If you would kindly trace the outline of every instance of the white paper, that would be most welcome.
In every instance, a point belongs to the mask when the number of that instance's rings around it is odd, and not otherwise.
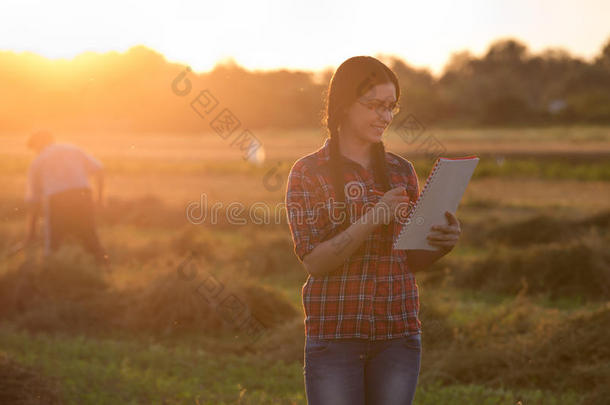
[[[428,243],[427,238],[431,227],[435,225],[448,225],[444,211],[455,213],[473,173],[479,161],[478,156],[466,159],[453,159],[440,157],[438,161],[438,166],[430,179],[422,191],[415,207],[407,223],[403,225],[400,236],[395,242],[393,248],[401,250],[412,249],[438,250],[439,248]]]

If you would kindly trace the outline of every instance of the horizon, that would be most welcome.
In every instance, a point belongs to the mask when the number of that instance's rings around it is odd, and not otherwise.
[[[210,73],[219,66],[236,66],[251,73],[267,73],[279,71],[298,72],[312,73],[316,76],[324,73],[329,69],[335,70],[336,66],[327,66],[317,69],[309,69],[305,68],[281,66],[265,68],[245,66],[233,57],[228,57],[214,61],[212,66],[208,69],[202,70],[195,68],[187,62],[171,60],[160,51],[143,44],[136,44],[122,51],[116,50],[99,51],[85,50],[73,56],[67,57],[50,57],[33,51],[27,50],[17,51],[0,49],[0,54],[12,54],[16,56],[30,56],[39,57],[51,62],[58,62],[71,63],[82,57],[91,56],[96,56],[100,57],[115,54],[120,56],[124,56],[135,49],[143,48],[162,57],[167,64],[174,64],[189,67],[194,74],[201,75]],[[583,60],[587,63],[592,63],[596,57],[601,54],[604,44],[610,43],[610,35],[607,41],[601,44],[599,50],[587,58],[572,53],[567,49],[560,47],[547,48],[537,52],[533,51],[530,47],[528,43],[519,38],[507,36],[509,37],[497,38],[490,42],[485,50],[479,54],[468,53],[475,58],[483,58],[488,50],[493,44],[503,40],[513,40],[526,46],[528,55],[533,56],[539,55],[545,51],[564,51],[572,58]],[[445,72],[450,59],[442,67],[438,73],[431,70],[429,66],[418,66],[405,59],[399,55],[382,53],[376,53],[368,56],[379,58],[395,58],[402,61],[408,66],[419,71],[426,71],[436,80],[440,79]]]

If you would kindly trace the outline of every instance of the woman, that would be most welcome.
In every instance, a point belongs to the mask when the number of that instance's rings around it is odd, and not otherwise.
[[[448,223],[431,227],[427,240],[440,250],[392,250],[392,244],[403,224],[395,213],[404,211],[419,196],[419,184],[412,164],[398,155],[385,151],[382,136],[397,111],[400,89],[396,74],[377,59],[366,56],[355,56],[342,63],[332,77],[328,88],[324,121],[330,135],[320,149],[297,160],[291,169],[286,194],[287,212],[296,254],[310,274],[302,289],[306,336],[304,362],[305,388],[309,404],[355,405],[360,404],[411,404],[419,374],[421,351],[418,290],[413,273],[424,269],[454,248],[461,231],[457,218],[452,213],[446,212]]]

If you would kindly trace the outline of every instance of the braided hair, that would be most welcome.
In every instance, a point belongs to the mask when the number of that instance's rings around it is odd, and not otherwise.
[[[400,88],[397,77],[393,71],[377,59],[369,56],[355,56],[344,61],[337,69],[332,76],[326,93],[323,123],[329,132],[330,140],[330,168],[333,187],[335,191],[335,201],[346,208],[344,176],[342,161],[339,145],[339,127],[345,118],[346,110],[360,97],[378,84],[393,83],[396,90],[396,101],[400,96]],[[390,184],[384,144],[380,141],[372,145],[371,152],[371,160],[375,181],[381,185],[384,192],[390,190]],[[346,213],[339,227],[339,231],[346,229],[349,225]]]

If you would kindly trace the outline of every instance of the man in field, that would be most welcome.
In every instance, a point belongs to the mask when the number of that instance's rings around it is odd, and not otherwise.
[[[65,143],[56,143],[52,134],[46,130],[32,133],[27,141],[27,146],[38,154],[29,167],[25,200],[28,209],[27,234],[24,244],[25,247],[34,241],[36,233],[36,222],[41,211],[45,215],[44,240],[45,256],[57,249],[67,238],[73,238],[95,257],[97,263],[107,265],[108,257],[100,243],[95,227],[92,191],[89,181],[89,176],[93,176],[97,184],[97,203],[101,206],[104,180],[102,163],[76,146]]]

